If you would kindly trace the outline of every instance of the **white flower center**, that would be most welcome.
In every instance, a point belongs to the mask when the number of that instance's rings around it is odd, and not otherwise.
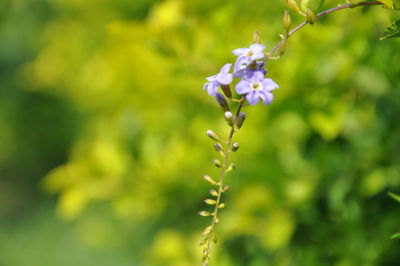
[[[246,54],[247,57],[250,57],[254,55],[254,52],[250,50],[250,52],[249,50]]]
[[[253,82],[252,84],[251,82],[251,87],[252,89],[257,91],[262,89],[262,85],[258,82]]]

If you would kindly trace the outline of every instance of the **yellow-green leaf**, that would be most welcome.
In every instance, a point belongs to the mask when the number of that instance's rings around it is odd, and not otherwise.
[[[387,7],[395,10],[399,10],[400,8],[400,0],[379,0],[379,2],[381,2],[383,4]]]
[[[386,7],[391,8],[392,8],[393,10],[394,6],[393,0],[381,0],[378,2],[380,2],[386,6]]]
[[[393,235],[392,236],[391,238],[393,239],[400,238],[400,233],[397,233]]]
[[[388,192],[389,196],[390,196],[397,201],[400,202],[400,196],[395,194],[391,192]]]
[[[400,37],[400,19],[396,21],[388,27],[385,30],[380,40],[384,40],[386,39]]]

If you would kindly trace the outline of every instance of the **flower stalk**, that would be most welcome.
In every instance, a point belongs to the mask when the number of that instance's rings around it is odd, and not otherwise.
[[[308,19],[291,30],[291,20],[289,12],[285,11],[283,19],[283,25],[285,30],[285,34],[280,34],[281,39],[271,50],[266,53],[264,52],[265,46],[261,44],[257,30],[254,34],[253,44],[247,48],[238,48],[231,52],[238,57],[235,64],[228,63],[223,66],[218,74],[207,78],[207,82],[202,89],[215,98],[221,108],[224,112],[224,119],[230,127],[230,132],[227,140],[225,141],[216,133],[210,129],[207,132],[208,137],[215,141],[214,148],[223,160],[213,159],[213,165],[220,169],[220,176],[218,180],[215,180],[208,175],[204,175],[204,179],[216,188],[209,191],[212,198],[208,198],[203,201],[207,204],[213,207],[213,211],[200,211],[199,215],[212,218],[211,224],[204,229],[200,245],[203,246],[202,265],[208,266],[213,243],[217,243],[217,237],[215,231],[216,226],[219,222],[219,209],[225,208],[225,203],[222,203],[222,195],[230,189],[230,186],[224,184],[226,174],[236,169],[236,165],[229,162],[229,154],[239,149],[239,144],[233,141],[234,134],[241,128],[246,118],[246,113],[241,111],[244,106],[255,105],[261,101],[264,105],[268,105],[272,103],[274,96],[272,92],[279,87],[271,78],[265,78],[267,71],[264,67],[269,59],[278,58],[284,54],[287,40],[295,33],[307,24],[313,24],[322,16],[347,8],[375,5],[383,5],[378,1],[373,1],[353,2],[335,7],[316,14],[309,9],[304,12],[300,9],[295,0],[288,0],[288,4],[290,8],[301,15],[305,16]],[[242,96],[237,99],[232,95],[231,86],[234,77],[240,79],[234,87],[237,94]],[[239,103],[234,116],[225,97],[233,103]],[[276,51],[280,55],[277,57],[272,57]],[[230,73],[232,65],[233,65],[233,73]],[[221,89],[224,95],[217,91]]]
[[[214,189],[210,190],[210,194],[217,198],[213,202],[209,201],[210,205],[214,205],[214,209],[213,212],[207,212],[203,211],[199,212],[200,215],[205,216],[212,216],[212,220],[211,225],[206,228],[201,235],[205,238],[200,242],[200,245],[204,245],[203,252],[202,262],[203,266],[208,266],[208,264],[213,243],[217,243],[217,238],[215,232],[215,227],[219,222],[218,213],[219,209],[224,208],[225,204],[221,202],[223,193],[229,191],[230,186],[224,186],[224,181],[226,174],[231,166],[229,163],[229,157],[230,153],[236,151],[238,146],[237,142],[232,143],[234,135],[238,130],[236,123],[239,119],[241,111],[244,101],[244,96],[239,101],[239,105],[233,120],[235,121],[231,127],[228,139],[226,142],[225,150],[223,152],[223,160],[220,166],[221,170],[219,179],[217,183],[219,189],[215,190]]]

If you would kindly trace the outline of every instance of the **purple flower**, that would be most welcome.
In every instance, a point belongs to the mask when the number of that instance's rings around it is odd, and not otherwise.
[[[249,65],[252,61],[258,60],[263,58],[264,56],[263,50],[265,49],[265,46],[261,44],[253,44],[248,48],[239,48],[232,51],[233,54],[238,56],[238,58],[236,62],[235,63],[234,70],[235,72],[239,70],[241,66],[245,65],[245,66]]]
[[[228,63],[223,66],[218,74],[211,76],[207,78],[208,83],[204,84],[203,89],[203,90],[208,92],[208,94],[212,96],[216,96],[218,89],[219,86],[224,85],[229,85],[232,81],[233,75],[229,72],[231,68],[232,64]]]
[[[253,74],[251,78],[247,79],[243,79],[235,86],[235,90],[236,90],[238,94],[245,94],[246,99],[250,105],[254,105],[258,103],[261,98],[265,105],[269,105],[273,99],[273,95],[271,91],[279,87],[273,80],[268,78],[264,78],[264,73],[258,71]]]
[[[239,78],[250,79],[254,74],[255,73],[259,71],[263,73],[265,75],[267,72],[267,70],[263,69],[264,65],[264,62],[262,61],[257,61],[254,69],[245,65],[242,65],[238,70],[234,72],[233,76]]]

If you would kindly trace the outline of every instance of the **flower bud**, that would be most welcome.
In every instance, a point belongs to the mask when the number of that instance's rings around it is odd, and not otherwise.
[[[214,149],[222,156],[224,156],[224,153],[222,145],[218,143],[215,143],[214,145]]]
[[[216,200],[210,199],[205,199],[204,202],[209,205],[214,205],[218,202]]]
[[[231,163],[228,167],[226,171],[226,173],[227,173],[236,169],[236,165],[233,163]]]
[[[207,243],[209,239],[209,237],[205,237],[207,238],[202,239],[199,244],[199,246],[201,246]]]
[[[242,127],[243,123],[246,118],[246,113],[244,112],[240,112],[237,118],[236,122],[236,126],[239,130]]]
[[[294,10],[294,11],[298,13],[302,13],[299,7],[295,1],[296,0],[288,0],[288,4],[290,8]]]
[[[235,141],[232,145],[232,151],[234,151],[234,152],[238,150],[239,148],[239,144],[236,142]]]
[[[218,197],[218,192],[214,189],[212,189],[209,191],[210,195],[217,197]]]
[[[291,23],[291,18],[288,10],[285,10],[283,18],[283,25],[286,32],[288,33],[291,27],[292,21]]]
[[[205,236],[209,235],[213,228],[211,225],[209,226],[207,226],[203,231],[201,234],[201,236]]]
[[[315,23],[316,19],[317,19],[315,15],[311,10],[312,9],[307,8],[306,15],[308,23],[312,25]]]
[[[219,183],[214,180],[208,175],[205,175],[203,176],[204,180],[205,180],[211,184],[215,185],[219,185]]]
[[[222,141],[221,140],[220,136],[212,130],[207,130],[207,133],[206,131],[207,136],[214,140],[218,142]]]
[[[224,117],[227,122],[229,126],[233,126],[234,122],[233,116],[231,112],[229,111],[228,111],[224,113]]]
[[[230,87],[230,85],[227,85],[221,84],[221,86],[220,86],[222,90],[226,97],[228,97],[230,100],[232,97],[232,93]]]
[[[260,44],[259,32],[257,31],[255,31],[253,35],[253,43],[256,44]]]
[[[219,208],[221,209],[225,207],[225,203],[222,203],[218,205],[218,209]]]
[[[230,111],[229,105],[228,104],[225,98],[222,94],[218,93],[217,93],[215,97],[221,108],[225,111]]]
[[[210,212],[206,211],[202,211],[198,212],[200,214],[198,215],[205,216],[209,216],[212,214]]]
[[[209,239],[209,237],[207,237],[203,239],[199,244],[201,246],[205,244],[206,244]]]
[[[223,189],[223,192],[228,192],[231,188],[231,186],[230,185],[226,185]]]
[[[222,166],[220,161],[218,159],[214,159],[213,162],[213,163],[217,168],[221,168],[221,166]]]

